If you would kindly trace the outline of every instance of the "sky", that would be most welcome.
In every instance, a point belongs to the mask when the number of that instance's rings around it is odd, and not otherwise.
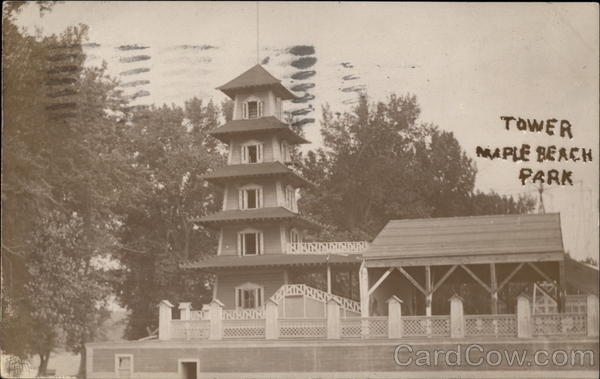
[[[214,89],[259,62],[288,86],[305,85],[311,89],[297,94],[306,100],[286,107],[310,120],[305,126],[306,137],[313,142],[307,149],[319,147],[321,143],[319,127],[321,105],[330,104],[333,110],[349,111],[359,92],[365,91],[373,102],[383,100],[392,93],[417,95],[422,110],[420,120],[452,132],[478,167],[477,189],[512,195],[527,193],[537,196],[537,186],[519,184],[519,168],[571,170],[574,186],[545,186],[544,201],[546,212],[560,212],[565,249],[577,259],[598,256],[598,228],[599,62],[598,8],[597,4],[541,3],[518,4],[376,3],[303,2],[282,3],[154,2],[61,2],[41,18],[37,9],[29,5],[19,16],[18,23],[32,32],[38,29],[44,34],[59,33],[68,26],[82,23],[89,26],[89,40],[86,46],[87,64],[96,65],[106,62],[108,71],[122,82],[134,105],[180,104],[194,96],[219,102],[225,97]],[[531,145],[590,148],[594,161],[573,163],[557,162],[519,164],[511,161],[491,161],[476,157],[475,147],[519,146],[523,143]],[[572,126],[573,139],[505,129],[500,116],[568,120]],[[301,70],[290,70],[290,63],[299,57],[289,52],[293,46],[312,46],[313,63],[304,71],[309,78],[296,77]]]

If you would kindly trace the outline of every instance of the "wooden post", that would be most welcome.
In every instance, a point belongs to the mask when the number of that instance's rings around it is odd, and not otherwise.
[[[464,338],[464,312],[463,303],[464,301],[459,295],[455,294],[449,298],[450,304],[450,338]]]
[[[266,321],[265,330],[265,338],[269,340],[272,339],[279,339],[278,310],[278,303],[271,299],[268,299],[265,308],[265,323]]]
[[[210,304],[209,316],[210,324],[210,328],[209,339],[214,340],[218,340],[222,339],[222,334],[223,330],[222,325],[222,312],[224,304],[217,299],[213,299],[213,300]]]
[[[190,320],[191,318],[191,302],[181,302],[178,307],[180,311],[180,319],[183,320]]]
[[[327,285],[327,292],[328,294],[332,294],[332,282],[331,271],[331,267],[328,262],[326,266]]]
[[[599,337],[599,325],[598,327],[599,319],[599,303],[598,296],[590,293],[587,297],[587,335],[591,337]]]
[[[403,301],[394,295],[386,301],[388,305],[388,338],[401,338],[402,334],[402,328],[403,328],[401,316],[401,306]]]
[[[522,294],[517,297],[517,330],[518,338],[530,338],[532,335],[532,322],[530,301],[528,297]]]
[[[340,339],[341,331],[340,308],[340,303],[336,300],[331,298],[326,302],[327,312],[327,339]]]
[[[215,276],[215,278],[213,284],[212,299],[217,299],[218,297],[218,276]]]
[[[360,297],[361,311],[361,317],[369,317],[369,297],[370,297],[368,292],[369,288],[368,283],[368,270],[363,262],[359,270]]]
[[[497,314],[498,312],[498,297],[497,280],[495,263],[491,263],[490,266],[490,278],[491,284],[490,282],[491,296],[491,313],[493,314]]]
[[[166,300],[162,300],[159,304],[159,333],[158,340],[169,340],[171,337],[170,333],[172,317],[172,310],[173,306],[170,302]]]
[[[563,313],[565,311],[566,299],[566,289],[567,281],[566,283],[565,265],[564,261],[558,262],[559,266],[559,279],[558,286],[557,290],[558,304],[557,303],[559,313]]]
[[[426,302],[426,316],[431,316],[432,314],[432,293],[433,295],[431,288],[431,268],[428,264],[426,267],[425,265],[425,280]]]
[[[367,270],[364,260],[360,267],[359,272],[359,281],[361,313],[361,338],[367,338],[369,334],[369,324],[367,319],[369,316],[369,303],[370,297],[368,292],[369,288],[368,273],[368,268]]]

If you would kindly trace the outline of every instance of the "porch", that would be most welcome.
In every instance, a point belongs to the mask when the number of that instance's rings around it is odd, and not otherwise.
[[[450,314],[443,315],[406,316],[402,314],[402,301],[394,296],[387,300],[387,316],[360,317],[357,312],[360,305],[331,294],[324,302],[323,314],[319,315],[318,308],[313,308],[313,313],[293,316],[286,315],[285,299],[296,297],[301,294],[305,302],[306,294],[319,291],[303,285],[286,285],[270,298],[263,309],[243,310],[225,310],[219,300],[214,300],[202,310],[193,310],[188,303],[180,303],[180,319],[172,319],[172,304],[165,300],[159,304],[159,340],[217,340],[240,339],[260,340],[319,339],[337,340],[344,339],[440,339],[445,340],[459,338],[536,338],[586,336],[598,337],[598,297],[594,295],[566,296],[567,312],[533,313],[534,308],[530,298],[521,294],[517,299],[516,314],[464,314],[464,300],[457,295],[450,298]]]

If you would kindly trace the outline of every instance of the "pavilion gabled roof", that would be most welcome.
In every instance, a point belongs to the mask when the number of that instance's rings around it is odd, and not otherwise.
[[[278,96],[284,100],[295,99],[297,95],[295,95],[282,85],[280,80],[276,78],[259,64],[257,64],[237,77],[223,85],[217,88],[233,99],[238,92],[257,87],[270,87],[276,94]]]
[[[228,143],[230,138],[235,135],[254,134],[265,132],[275,132],[279,134],[289,142],[293,144],[299,144],[310,143],[308,141],[294,132],[289,125],[272,116],[265,117],[253,119],[231,120],[209,133],[214,137],[225,143]]]
[[[276,161],[274,162],[268,162],[249,164],[243,164],[229,165],[218,168],[211,173],[204,176],[203,179],[213,183],[221,185],[230,180],[236,180],[241,178],[246,179],[252,177],[284,176],[299,186],[314,186],[314,184],[306,180],[281,162]]]
[[[546,260],[562,260],[564,255],[559,213],[550,214],[500,215],[397,220],[390,221],[377,236],[363,255],[371,267],[382,265],[386,261],[399,264],[404,263],[411,264],[428,260],[442,265],[442,261],[465,263],[480,263],[496,261],[521,261],[532,259],[539,261]]]
[[[244,210],[236,209],[217,212],[199,219],[195,222],[209,226],[221,226],[224,224],[240,223],[245,223],[249,221],[258,222],[285,221],[285,220],[303,225],[310,228],[321,228],[322,226],[318,222],[300,214],[283,207],[278,206],[276,207],[268,207]]]

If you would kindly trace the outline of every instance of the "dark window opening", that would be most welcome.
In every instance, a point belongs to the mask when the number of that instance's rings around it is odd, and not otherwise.
[[[248,161],[250,163],[257,163],[258,161],[258,148],[256,145],[252,145],[247,147]]]
[[[245,254],[248,255],[255,255],[258,253],[257,244],[257,234],[253,233],[248,233],[244,234],[244,240]]]
[[[248,190],[246,190],[247,202],[247,208],[249,209],[253,209],[258,207],[257,200],[257,192],[259,191],[252,189]]]
[[[248,111],[248,118],[252,119],[253,118],[257,118],[258,116],[258,102],[254,101],[252,101],[247,103]]]

